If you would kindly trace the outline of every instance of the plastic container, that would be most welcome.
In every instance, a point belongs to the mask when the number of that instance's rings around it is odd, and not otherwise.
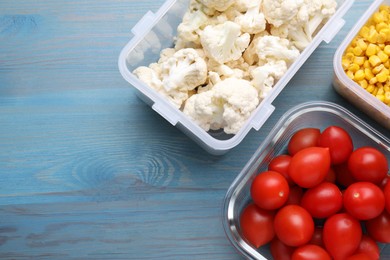
[[[333,84],[334,88],[337,92],[362,111],[388,129],[390,129],[390,107],[376,98],[348,77],[344,71],[341,64],[341,60],[344,52],[348,46],[368,20],[378,9],[380,5],[384,4],[386,5],[390,5],[390,0],[375,0],[351,30],[338,48],[334,56],[334,77]]]
[[[240,233],[239,217],[244,207],[251,201],[250,196],[250,185],[255,176],[260,172],[266,170],[271,159],[277,155],[287,153],[287,144],[294,132],[302,128],[309,127],[319,128],[322,130],[331,125],[337,125],[344,128],[350,133],[355,147],[360,147],[364,145],[369,145],[375,147],[384,153],[390,164],[390,140],[384,136],[342,107],[333,103],[327,102],[307,102],[290,109],[287,113],[283,115],[273,129],[236,178],[228,190],[224,200],[222,216],[224,229],[227,237],[235,248],[244,256],[251,259],[272,259],[268,246],[262,247],[258,250],[245,241]],[[381,259],[390,259],[390,244],[385,245],[381,245]]]
[[[355,1],[351,0],[338,0],[338,6],[336,12],[321,29],[316,35],[310,45],[306,47],[299,57],[289,68],[287,72],[275,85],[273,89],[252,114],[252,115],[237,134],[233,135],[224,134],[223,130],[206,132],[196,124],[191,121],[186,115],[172,105],[163,97],[158,93],[139,80],[132,72],[136,68],[141,65],[146,66],[153,62],[157,62],[161,50],[168,47],[173,47],[177,27],[180,23],[184,14],[187,10],[190,0],[167,0],[156,13],[150,11],[136,24],[132,30],[134,36],[123,49],[120,54],[118,63],[121,74],[136,90],[137,95],[163,117],[173,125],[180,129],[208,152],[217,155],[223,154],[239,144],[251,129],[259,130],[275,109],[272,102],[287,84],[288,82],[322,41],[329,43],[339,31],[345,22],[342,17]]]

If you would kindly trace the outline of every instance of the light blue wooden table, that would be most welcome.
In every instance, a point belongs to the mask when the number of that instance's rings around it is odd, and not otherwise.
[[[164,1],[111,0],[57,1],[31,0],[0,0],[0,259],[241,259],[226,239],[221,222],[221,207],[226,190],[281,115],[293,106],[309,100],[327,100],[341,104],[389,137],[389,132],[371,120],[336,94],[331,85],[333,71],[332,58],[339,43],[372,1],[356,1],[345,17],[347,23],[330,44],[322,43],[274,102],[276,110],[259,132],[252,131],[240,145],[226,155],[218,157],[209,155],[137,98],[133,90],[121,76],[117,66],[118,54],[131,37],[130,30],[148,10],[156,11]]]

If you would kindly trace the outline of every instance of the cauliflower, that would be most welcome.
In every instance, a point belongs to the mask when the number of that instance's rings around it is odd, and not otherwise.
[[[266,22],[264,14],[261,12],[260,7],[261,9],[262,0],[251,0],[253,1],[248,1],[247,5],[247,9],[245,10],[244,14],[237,15],[234,20],[234,22],[240,25],[242,31],[250,34],[254,34],[259,33],[265,30],[266,26]]]
[[[199,0],[202,4],[209,8],[214,9],[220,12],[227,10],[230,6],[234,4],[235,0]]]
[[[252,80],[251,82],[253,86],[257,89],[259,94],[259,98],[261,99],[265,98],[272,89],[276,81],[282,77],[286,73],[287,69],[287,63],[283,60],[276,61],[271,61],[262,66],[257,67],[251,71]]]
[[[223,128],[226,134],[235,134],[240,130],[242,126],[250,116],[259,103],[259,101],[256,89],[251,85],[249,81],[233,78],[228,78],[219,82],[209,90],[193,95],[186,101],[183,112],[188,116],[206,131],[212,129],[214,130]]]
[[[133,72],[139,79],[161,94],[166,97],[179,109],[195,88],[205,83],[207,78],[207,65],[203,58],[200,56],[198,51],[193,49],[182,49],[176,52],[171,56],[173,49],[169,48],[161,52],[159,63],[151,63],[148,67],[142,66],[137,68]]]
[[[290,44],[289,40],[281,38],[277,36],[267,35],[263,35],[265,36],[256,37],[247,49],[244,54],[244,58],[247,63],[251,65],[258,62],[260,66],[261,65],[266,63],[271,60],[285,60],[288,64],[294,61],[299,55],[300,51]]]
[[[250,40],[250,35],[247,33],[242,34],[240,25],[230,21],[225,22],[217,25],[208,25],[202,32],[200,37],[202,46],[207,56],[222,64],[231,61],[239,59],[242,55],[243,51],[248,47]]]
[[[303,50],[312,40],[320,25],[327,21],[336,11],[337,3],[335,0],[300,0],[290,1],[277,0],[279,1],[271,0],[263,0],[263,10],[266,20],[272,25],[271,34],[283,37],[287,36],[288,39],[293,42],[298,49]]]

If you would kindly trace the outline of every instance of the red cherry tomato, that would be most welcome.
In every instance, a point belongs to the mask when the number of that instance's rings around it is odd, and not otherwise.
[[[287,205],[278,210],[275,216],[274,223],[274,227],[276,236],[285,244],[289,246],[300,246],[306,244],[312,238],[314,231],[314,223],[313,219],[309,213],[303,207],[296,205]]]
[[[380,257],[380,250],[378,244],[369,236],[365,234],[363,234],[361,241],[357,250],[354,254],[363,253],[370,257],[371,260],[378,260]]]
[[[365,226],[368,233],[373,239],[379,242],[386,243],[390,243],[390,215],[387,211],[383,211],[382,214],[377,217],[373,219],[368,220],[365,222]]]
[[[352,255],[357,249],[360,243],[362,235],[362,229],[359,221],[350,215],[346,213],[338,213],[328,218],[325,222],[323,230],[323,240],[325,247],[330,254],[334,259],[344,259],[347,257]]]
[[[347,161],[349,157],[353,150],[353,142],[351,137],[347,131],[342,128],[338,126],[329,126],[322,132],[318,140],[319,146],[324,147],[328,147],[329,149],[332,164],[336,165]]]
[[[343,204],[346,211],[354,217],[360,220],[366,220],[374,218],[381,214],[385,207],[385,198],[383,193],[381,189],[376,185],[370,182],[357,182],[352,184],[344,191],[343,198]]]
[[[263,245],[269,242],[273,239],[275,234],[273,226],[274,212],[265,210],[258,207],[252,203],[245,207],[240,216],[240,225],[243,237],[247,239],[249,243],[258,248]]]
[[[334,169],[336,177],[336,183],[344,187],[348,187],[348,186],[356,181],[352,175],[348,168],[348,163],[341,163],[343,164],[335,165],[332,168]]]
[[[293,181],[300,186],[304,188],[310,188],[315,186],[322,182],[328,174],[330,167],[330,159],[329,148],[315,147],[309,147],[301,150],[294,155],[291,160],[289,168],[289,174]]]
[[[385,196],[385,207],[388,213],[390,214],[390,182],[387,182],[385,186],[384,187],[383,191]]]
[[[323,240],[323,228],[318,226],[316,226],[313,235],[310,241],[309,240],[309,244],[314,244],[319,246],[324,247]]]
[[[251,196],[255,204],[260,207],[264,209],[271,210],[279,208],[287,201],[289,194],[289,186],[287,181],[280,173],[272,171],[266,171],[257,175],[253,181],[250,190]]]
[[[273,258],[273,259],[278,260],[291,260],[291,257],[295,249],[295,247],[292,247],[288,246],[280,241],[276,236],[270,243],[270,251]]]
[[[282,154],[273,158],[270,162],[268,166],[268,170],[271,171],[275,171],[281,173],[287,180],[290,186],[294,185],[295,183],[293,182],[288,174],[288,168],[291,160],[291,156],[286,154]]]
[[[316,186],[307,190],[304,194],[301,200],[301,206],[305,208],[314,218],[326,218],[338,212],[342,208],[343,204],[343,199],[342,194],[339,188],[335,184],[328,182],[323,182]]]
[[[292,255],[292,260],[331,260],[331,258],[328,252],[323,248],[317,245],[310,244],[306,244],[297,248]]]
[[[320,134],[320,129],[316,128],[304,128],[295,132],[288,143],[288,152],[291,156],[295,154],[299,151],[304,148],[310,147],[317,146],[318,142],[318,139],[321,133]]]
[[[385,155],[374,147],[361,147],[355,150],[350,156],[348,162],[348,168],[354,178],[359,181],[365,181],[372,182],[376,184],[380,184],[386,176],[389,169],[387,159]]]
[[[302,188],[300,186],[296,185],[295,186],[291,186],[290,189],[289,196],[285,204],[286,205],[290,205],[294,204],[296,205],[300,205],[302,196],[303,196],[304,192]]]

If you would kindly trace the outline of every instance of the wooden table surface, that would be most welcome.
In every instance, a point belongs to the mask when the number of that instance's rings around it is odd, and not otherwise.
[[[110,0],[58,1],[31,0],[1,0],[0,5],[0,259],[241,259],[226,237],[221,222],[221,207],[227,189],[281,115],[293,106],[309,100],[326,100],[339,103],[389,137],[389,132],[364,115],[335,92],[332,86],[333,67],[332,60],[336,48],[348,31],[364,12],[372,1],[356,1],[344,17],[347,22],[330,44],[322,43],[273,103],[277,108],[259,132],[252,130],[241,144],[224,156],[211,156],[136,97],[132,88],[120,75],[117,64],[120,51],[131,38],[130,30],[148,10],[157,11],[163,0]]]

